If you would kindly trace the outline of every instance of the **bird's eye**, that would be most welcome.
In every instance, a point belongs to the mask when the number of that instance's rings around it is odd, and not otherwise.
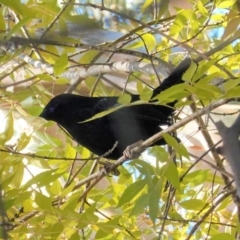
[[[54,110],[54,108],[52,107],[48,109],[50,110],[49,111],[52,113]]]

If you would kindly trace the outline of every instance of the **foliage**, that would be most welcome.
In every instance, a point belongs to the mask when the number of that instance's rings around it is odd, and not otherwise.
[[[126,163],[118,168],[120,176],[107,176],[95,182],[95,178],[87,179],[102,168],[101,161],[92,160],[90,151],[78,145],[52,122],[46,122],[38,117],[42,109],[53,96],[64,91],[86,94],[93,96],[120,96],[119,103],[128,105],[130,101],[129,92],[139,93],[143,102],[147,102],[151,96],[153,87],[157,87],[162,76],[142,71],[131,71],[127,73],[120,68],[105,69],[113,63],[122,60],[137,63],[143,63],[167,66],[167,70],[178,64],[187,55],[196,60],[184,76],[185,83],[168,90],[156,97],[160,104],[165,104],[173,100],[178,100],[176,114],[180,118],[190,118],[189,105],[193,112],[221,99],[239,98],[239,83],[239,8],[238,1],[226,0],[207,1],[203,0],[187,2],[183,1],[184,8],[176,7],[174,12],[170,1],[147,1],[134,7],[141,8],[140,14],[134,16],[135,9],[128,8],[124,1],[115,1],[111,6],[107,0],[104,6],[96,5],[88,5],[74,6],[72,1],[59,6],[56,0],[40,1],[0,0],[2,6],[0,10],[1,42],[2,49],[1,62],[1,93],[0,164],[2,199],[0,198],[2,225],[1,237],[6,239],[6,228],[9,238],[22,239],[202,239],[234,239],[239,230],[238,218],[235,212],[231,186],[227,184],[233,179],[221,173],[226,170],[215,150],[211,156],[212,161],[204,170],[197,164],[205,160],[205,154],[200,157],[193,156],[190,150],[199,147],[194,142],[191,148],[184,143],[179,143],[169,134],[163,135],[171,149],[156,147],[149,149],[138,159]],[[208,128],[209,120],[198,119],[190,119],[197,122],[192,132],[203,131],[204,138],[200,150],[207,155],[214,141]],[[53,66],[51,74],[45,69],[36,68],[23,61],[22,53],[36,60],[40,60]],[[68,79],[60,74],[72,69],[86,72],[80,79]],[[19,43],[12,49],[11,38],[15,36],[34,39],[40,41]],[[221,87],[214,85],[211,80],[219,78],[224,82]],[[109,24],[108,32],[102,29],[108,16]],[[48,33],[42,38],[40,28],[44,28]],[[186,126],[182,124],[180,128],[171,130],[183,131]],[[74,15],[76,9],[83,15]],[[96,12],[98,19],[91,19]],[[220,36],[214,37],[218,32],[223,32]],[[90,72],[90,67],[94,67],[95,72]],[[215,165],[222,170],[219,174]],[[208,144],[205,150],[202,146]]]

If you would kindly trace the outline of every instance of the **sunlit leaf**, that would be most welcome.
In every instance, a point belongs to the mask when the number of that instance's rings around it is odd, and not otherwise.
[[[55,172],[55,170],[49,170],[51,171],[46,171],[34,176],[34,177],[27,182],[24,186],[24,188],[32,187],[31,186],[32,184],[36,184],[39,187],[41,187],[53,182],[54,181],[59,178],[63,174],[54,174]]]
[[[24,26],[25,24],[31,20],[31,17],[26,17],[24,18],[15,25],[8,33],[6,39],[10,38],[13,34],[20,30],[20,28]]]
[[[145,1],[144,2],[144,3],[141,8],[141,12],[144,12],[149,5],[154,1],[152,0],[147,0]]]
[[[180,190],[180,183],[179,176],[176,165],[172,162],[169,162],[163,166],[162,169],[161,169],[166,177],[174,187],[178,190]]]
[[[172,136],[168,134],[163,134],[163,137],[167,143],[169,145],[176,149],[178,147],[178,143],[176,139]]]
[[[122,216],[117,216],[119,217],[115,217],[115,218],[108,221],[104,223],[98,223],[97,226],[102,230],[100,231],[105,231],[107,233],[111,232],[113,229],[118,228],[119,228],[118,223],[119,225],[119,221],[121,217]]]
[[[186,184],[190,184],[192,186],[196,186],[200,184],[204,184],[202,183],[206,182],[208,173],[209,173],[209,170],[198,170],[191,172],[186,175],[183,179],[183,183]]]
[[[127,104],[131,102],[131,95],[127,94],[122,94],[124,95],[119,96],[118,101],[118,103],[123,104]]]
[[[190,81],[192,80],[194,75],[197,70],[198,66],[196,62],[192,61],[191,62],[190,67],[185,71],[182,77],[182,79],[188,82],[192,82]]]
[[[68,57],[66,53],[63,53],[57,60],[55,64],[54,65],[54,74],[57,76],[64,72],[66,69],[68,65]]]
[[[151,99],[152,95],[152,90],[146,87],[141,91],[140,95],[140,99],[147,102],[148,101]]]
[[[135,182],[128,186],[124,192],[122,194],[120,198],[118,203],[118,207],[122,206],[123,204],[127,203],[137,196],[145,187],[147,183],[145,179],[144,179]]]
[[[19,187],[21,186],[24,175],[24,169],[25,167],[22,161],[17,164],[13,165],[13,171],[16,173],[12,182],[13,185],[14,183],[15,187]]]
[[[69,83],[69,80],[65,78],[58,78],[57,80],[56,78],[56,83],[59,84],[65,84]],[[63,71],[64,71],[64,70],[63,69]]]
[[[169,155],[167,151],[165,151],[167,150],[159,146],[155,146],[150,150],[150,154],[153,154],[156,158],[158,161],[163,162],[167,162],[169,159]]]
[[[147,50],[150,54],[154,49],[155,51],[156,45],[156,40],[154,36],[154,35],[148,33],[146,34],[141,35],[141,39],[142,39],[144,43],[144,47],[148,49]]]
[[[166,12],[169,8],[169,4],[170,0],[165,0],[167,1],[160,1],[159,6],[159,12],[157,16],[159,18],[156,20],[159,20]]]
[[[5,119],[5,129],[3,133],[0,133],[0,143],[4,143],[3,144],[12,138],[14,131],[13,124],[14,120],[13,113],[12,111],[9,111],[7,115],[6,114],[4,121]]]
[[[184,201],[183,201],[179,203],[180,205],[181,206],[186,209],[189,210],[200,210],[204,207],[206,203],[204,201],[197,199],[192,199]]]
[[[29,143],[31,139],[31,136],[26,136],[28,135],[24,132],[19,139],[18,142],[17,148],[18,150],[19,151],[25,148]]]
[[[36,203],[41,209],[50,210],[52,206],[51,199],[48,197],[44,195],[43,194],[36,191],[35,194],[35,199]]]
[[[131,211],[129,215],[130,217],[132,216],[141,214],[148,205],[149,201],[149,195],[147,194],[143,194],[145,195],[140,196],[135,202],[134,206]]]
[[[234,1],[229,0],[227,1],[221,1],[217,4],[218,8],[226,8],[231,7],[234,3]]]
[[[228,239],[229,240],[233,240],[236,238],[234,236],[228,233],[219,233],[221,234],[217,234],[210,238],[209,240],[224,240]]]
[[[22,16],[30,16],[34,17],[34,12],[30,9],[25,6],[26,5],[21,2],[22,1],[16,0],[10,0],[12,1],[5,0],[1,0],[0,3],[5,4],[3,5],[10,7],[8,8],[15,10],[13,11]]]
[[[59,222],[55,223],[52,227],[51,234],[52,239],[57,239],[57,237],[61,234],[64,229],[64,227],[63,223]]]
[[[85,212],[81,214],[79,218],[78,227],[81,229],[88,225],[89,224],[95,224],[97,222],[98,218],[95,214],[95,212],[96,204],[94,204],[86,210],[85,211]]]
[[[151,219],[155,224],[155,221],[159,213],[160,196],[161,196],[163,185],[163,179],[159,178],[161,179],[154,178],[153,181],[154,182],[153,187],[149,188],[148,192],[149,196],[149,214]]]

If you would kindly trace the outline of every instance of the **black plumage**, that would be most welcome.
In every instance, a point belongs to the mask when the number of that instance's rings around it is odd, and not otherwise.
[[[146,104],[137,105],[121,108],[109,114],[93,120],[84,122],[86,120],[91,118],[96,114],[104,111],[118,105],[118,97],[87,97],[71,94],[62,94],[53,98],[46,106],[40,116],[48,120],[55,121],[68,131],[68,132],[78,143],[87,148],[92,152],[98,155],[102,155],[112,149],[117,140],[118,144],[114,149],[106,158],[113,159],[117,159],[122,156],[126,147],[138,141],[147,139],[161,130],[160,125],[169,125],[169,118],[174,112],[173,105],[174,107],[175,102],[169,103],[169,107],[160,105]],[[177,67],[153,92],[152,98],[172,86],[183,82],[181,77],[190,66],[191,60],[187,58],[181,63]],[[165,144],[165,142],[162,138],[153,145],[161,145]],[[139,100],[139,95],[132,95],[132,102]]]

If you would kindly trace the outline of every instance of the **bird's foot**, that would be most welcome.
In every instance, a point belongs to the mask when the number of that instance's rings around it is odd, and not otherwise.
[[[140,154],[145,148],[141,145],[144,142],[141,140],[139,141],[134,143],[130,145],[124,150],[123,155],[125,158],[126,159],[130,159],[139,158]]]
[[[105,162],[104,165],[104,169],[102,170],[106,173],[105,174],[109,176],[109,172],[110,173],[116,176],[119,176],[120,174],[119,170],[117,169],[114,163],[109,162]]]

